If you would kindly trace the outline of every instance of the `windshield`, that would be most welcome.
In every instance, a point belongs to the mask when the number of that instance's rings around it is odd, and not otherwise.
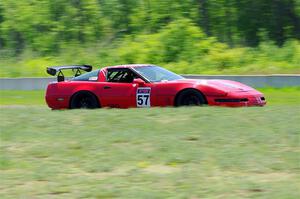
[[[135,70],[151,82],[172,81],[173,80],[185,79],[183,77],[165,69],[158,66],[144,66],[142,67],[135,67],[134,70]]]

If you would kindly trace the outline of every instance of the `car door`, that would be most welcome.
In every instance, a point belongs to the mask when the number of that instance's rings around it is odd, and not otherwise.
[[[153,83],[145,83],[141,85],[137,84],[136,97],[136,106],[139,107],[153,107],[157,106],[161,107],[168,106],[173,106],[173,99],[175,91],[173,93],[173,87],[167,82],[155,82]]]
[[[101,98],[101,104],[103,107],[124,108],[135,107],[136,105],[136,95],[137,85],[133,83],[133,78],[131,79],[126,79],[126,74],[130,73],[131,71],[129,69],[125,68],[110,68],[112,69],[107,69],[107,73],[106,82],[102,84],[100,88]]]
[[[147,86],[151,87],[151,106],[157,106],[162,107],[169,106],[173,106],[174,104],[173,100],[176,93],[176,91],[174,85],[170,82],[153,82],[155,83],[147,84]]]

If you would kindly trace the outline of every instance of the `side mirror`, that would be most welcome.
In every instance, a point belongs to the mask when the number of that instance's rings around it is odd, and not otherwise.
[[[134,79],[133,82],[133,83],[138,85],[141,86],[145,85],[145,82],[140,78],[136,78],[138,79]]]

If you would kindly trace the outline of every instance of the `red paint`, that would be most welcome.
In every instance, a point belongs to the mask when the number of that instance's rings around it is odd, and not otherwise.
[[[53,109],[65,109],[69,108],[72,95],[79,91],[89,91],[96,95],[102,107],[106,107],[127,108],[136,107],[136,101],[137,87],[151,87],[151,96],[150,98],[151,106],[158,106],[162,107],[167,106],[174,106],[175,97],[181,90],[191,88],[200,91],[205,97],[208,104],[209,105],[237,107],[244,106],[263,106],[267,103],[265,100],[261,100],[263,94],[256,90],[248,86],[238,82],[227,80],[206,80],[184,79],[180,80],[149,83],[146,82],[142,84],[138,81],[130,83],[106,82],[107,68],[102,68],[99,73],[98,81],[75,81],[53,82],[48,85],[45,98],[49,107]],[[216,99],[226,100],[227,99],[242,99],[244,98],[249,100],[246,102],[216,102]],[[121,66],[114,66],[117,68],[128,68],[141,67],[138,65],[125,65]],[[109,89],[105,89],[105,87],[110,87]]]

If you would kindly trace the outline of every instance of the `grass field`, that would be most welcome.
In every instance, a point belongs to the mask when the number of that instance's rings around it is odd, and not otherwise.
[[[300,93],[300,88],[272,89],[263,89],[269,103],[267,107],[247,108],[219,108],[209,107],[175,108],[131,109],[121,110],[115,109],[51,111],[44,104],[42,91],[23,92],[17,91],[1,91],[0,110],[1,121],[0,164],[0,198],[273,198],[298,198],[300,194]]]

